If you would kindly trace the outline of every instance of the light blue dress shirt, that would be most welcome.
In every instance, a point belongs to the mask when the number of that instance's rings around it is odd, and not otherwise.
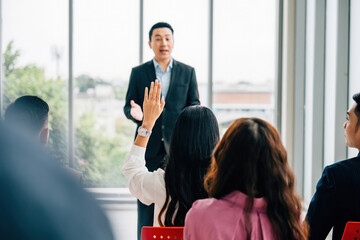
[[[155,69],[156,77],[161,83],[162,97],[163,95],[165,99],[169,88],[171,76],[171,73],[173,65],[173,58],[171,58],[170,62],[166,70],[166,72],[163,71],[159,63],[153,57],[153,61]]]

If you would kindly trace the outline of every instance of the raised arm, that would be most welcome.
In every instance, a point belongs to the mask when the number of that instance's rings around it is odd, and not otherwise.
[[[122,171],[129,182],[129,189],[132,194],[142,202],[148,205],[152,203],[163,204],[165,197],[164,171],[161,168],[153,172],[149,172],[145,165],[145,150],[150,136],[141,136],[138,134],[133,146],[125,159]],[[161,88],[161,84],[156,80],[154,84],[152,81],[149,94],[147,87],[145,90],[144,103],[143,101],[144,118],[142,126],[147,129],[147,131],[151,132],[156,120],[160,115],[165,105],[164,98],[160,98]]]
[[[154,84],[154,82],[152,82],[150,87],[150,91],[148,94],[148,88],[145,88],[145,92],[143,106],[144,117],[143,120],[142,127],[146,128],[150,133],[156,121],[161,114],[163,110],[165,104],[164,97],[160,98],[161,94],[161,83],[159,83],[157,79]],[[146,147],[149,139],[149,136],[145,137],[138,134],[134,143],[134,145],[136,145],[142,147]]]

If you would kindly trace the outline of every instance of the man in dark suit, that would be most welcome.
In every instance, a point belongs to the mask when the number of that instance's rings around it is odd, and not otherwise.
[[[332,227],[333,229],[333,239],[341,239],[345,226],[348,221],[360,221],[360,152],[356,157],[342,161],[336,163],[326,167],[323,172],[322,176],[317,185],[316,192],[310,204],[307,215],[307,220],[310,227],[310,234],[309,239],[314,240],[318,240],[325,239]],[[344,125],[345,132],[346,146],[356,148],[360,151],[360,93],[353,95],[353,98],[356,103],[347,113],[347,119]]]
[[[149,35],[149,45],[155,54],[154,59],[132,69],[128,89],[126,96],[126,103],[124,107],[124,112],[127,118],[130,119],[136,123],[140,132],[147,134],[147,129],[141,127],[143,117],[142,106],[144,98],[144,91],[145,87],[149,88],[152,81],[159,80],[162,87],[162,94],[165,98],[165,106],[162,114],[156,122],[151,134],[145,155],[147,168],[151,171],[163,166],[163,160],[169,145],[172,131],[176,120],[181,111],[187,106],[200,104],[195,72],[194,68],[177,61],[172,58],[171,54],[174,43],[172,27],[167,23],[160,22],[152,26]],[[140,239],[141,226],[153,226],[153,206],[150,208],[138,202],[138,238]]]

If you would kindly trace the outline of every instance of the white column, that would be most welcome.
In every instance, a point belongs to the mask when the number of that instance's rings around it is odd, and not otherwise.
[[[325,56],[325,0],[307,0],[307,7],[306,52],[306,70],[305,93],[305,142],[304,166],[305,170],[304,181],[304,201],[310,201],[315,190],[315,186],[321,175],[323,164],[323,149],[324,115],[324,100]]]

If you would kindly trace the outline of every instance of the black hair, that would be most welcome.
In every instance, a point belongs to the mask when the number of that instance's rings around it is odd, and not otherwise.
[[[195,200],[200,199],[207,198],[208,195],[204,188],[203,181],[204,177],[211,162],[212,153],[219,139],[219,130],[217,121],[215,116],[209,108],[202,106],[191,106],[184,109],[179,116],[175,124],[171,137],[169,154],[165,168],[165,173],[166,199],[164,205],[159,213],[158,220],[161,226],[184,226],[185,216]],[[161,217],[165,212],[165,223],[162,224]]]
[[[353,98],[353,99],[356,103],[357,104],[354,110],[355,113],[357,117],[357,120],[356,131],[360,125],[360,93],[355,93],[357,94],[354,94],[352,98]]]
[[[165,22],[159,22],[155,24],[151,27],[151,28],[149,32],[149,41],[151,41],[151,37],[154,30],[158,28],[169,28],[171,31],[173,35],[174,33],[174,31],[170,24],[169,24]]]
[[[16,126],[33,133],[37,133],[41,130],[45,123],[48,118],[49,107],[47,103],[39,97],[27,95],[28,96],[23,96],[16,99],[13,103],[9,105],[5,112],[5,116],[4,119],[6,123],[11,125]]]

